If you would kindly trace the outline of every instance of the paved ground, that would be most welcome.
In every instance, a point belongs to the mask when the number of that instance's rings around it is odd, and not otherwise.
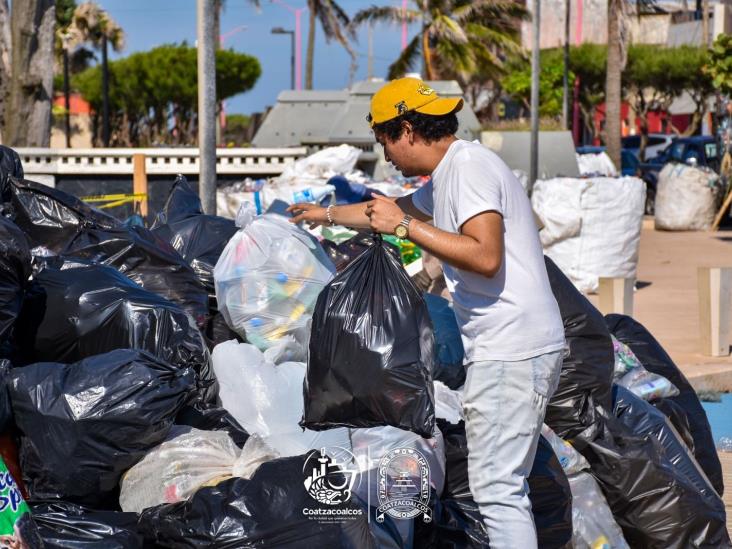
[[[653,230],[652,219],[646,219],[641,239],[638,272],[638,288],[634,297],[634,317],[650,330],[690,380],[696,379],[696,384],[708,384],[700,381],[704,376],[719,388],[732,391],[732,357],[708,357],[701,354],[699,340],[699,315],[697,283],[697,267],[702,266],[732,267],[732,232],[666,232]],[[591,301],[597,304],[597,296],[589,296]]]

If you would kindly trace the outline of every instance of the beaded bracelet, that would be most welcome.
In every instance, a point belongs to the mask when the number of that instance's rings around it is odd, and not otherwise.
[[[334,221],[331,214],[331,208],[333,208],[333,206],[332,204],[328,206],[326,210],[326,216],[330,226],[334,226]]]

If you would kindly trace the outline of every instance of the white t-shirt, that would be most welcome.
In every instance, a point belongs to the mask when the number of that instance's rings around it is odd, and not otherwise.
[[[490,210],[502,214],[504,229],[504,254],[499,272],[491,278],[442,263],[447,286],[453,297],[453,306],[463,339],[466,363],[487,360],[518,361],[562,349],[564,344],[564,329],[558,306],[551,290],[536,225],[529,201],[520,183],[505,163],[491,151],[478,143],[459,140],[453,142],[432,174],[432,181],[412,194],[413,203],[419,210],[433,217],[435,227],[456,234],[465,222],[476,215]]]

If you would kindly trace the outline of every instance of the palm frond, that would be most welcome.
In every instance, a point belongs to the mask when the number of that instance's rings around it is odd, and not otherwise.
[[[401,23],[405,18],[407,23],[410,23],[421,19],[423,13],[413,10],[407,10],[405,15],[401,8],[385,6],[387,7],[372,6],[356,13],[351,21],[351,26],[356,27],[365,22],[378,22]]]
[[[463,29],[452,19],[447,15],[441,14],[431,21],[429,33],[432,38],[441,39],[458,44],[463,44],[467,43],[468,39]]]
[[[421,48],[421,35],[417,34],[409,43],[405,49],[401,53],[399,57],[389,68],[388,73],[388,78],[393,79],[398,78],[413,70],[416,60],[420,58]]]

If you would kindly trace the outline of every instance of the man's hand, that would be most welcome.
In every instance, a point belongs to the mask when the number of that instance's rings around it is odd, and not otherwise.
[[[289,206],[286,211],[294,216],[288,220],[292,223],[298,223],[304,221],[309,224],[310,229],[313,229],[328,222],[326,212],[326,208],[310,203],[298,203]]]
[[[374,195],[372,200],[369,200],[366,204],[365,214],[370,220],[370,227],[375,231],[385,234],[394,234],[394,230],[404,217],[405,213],[393,200],[379,195]]]

